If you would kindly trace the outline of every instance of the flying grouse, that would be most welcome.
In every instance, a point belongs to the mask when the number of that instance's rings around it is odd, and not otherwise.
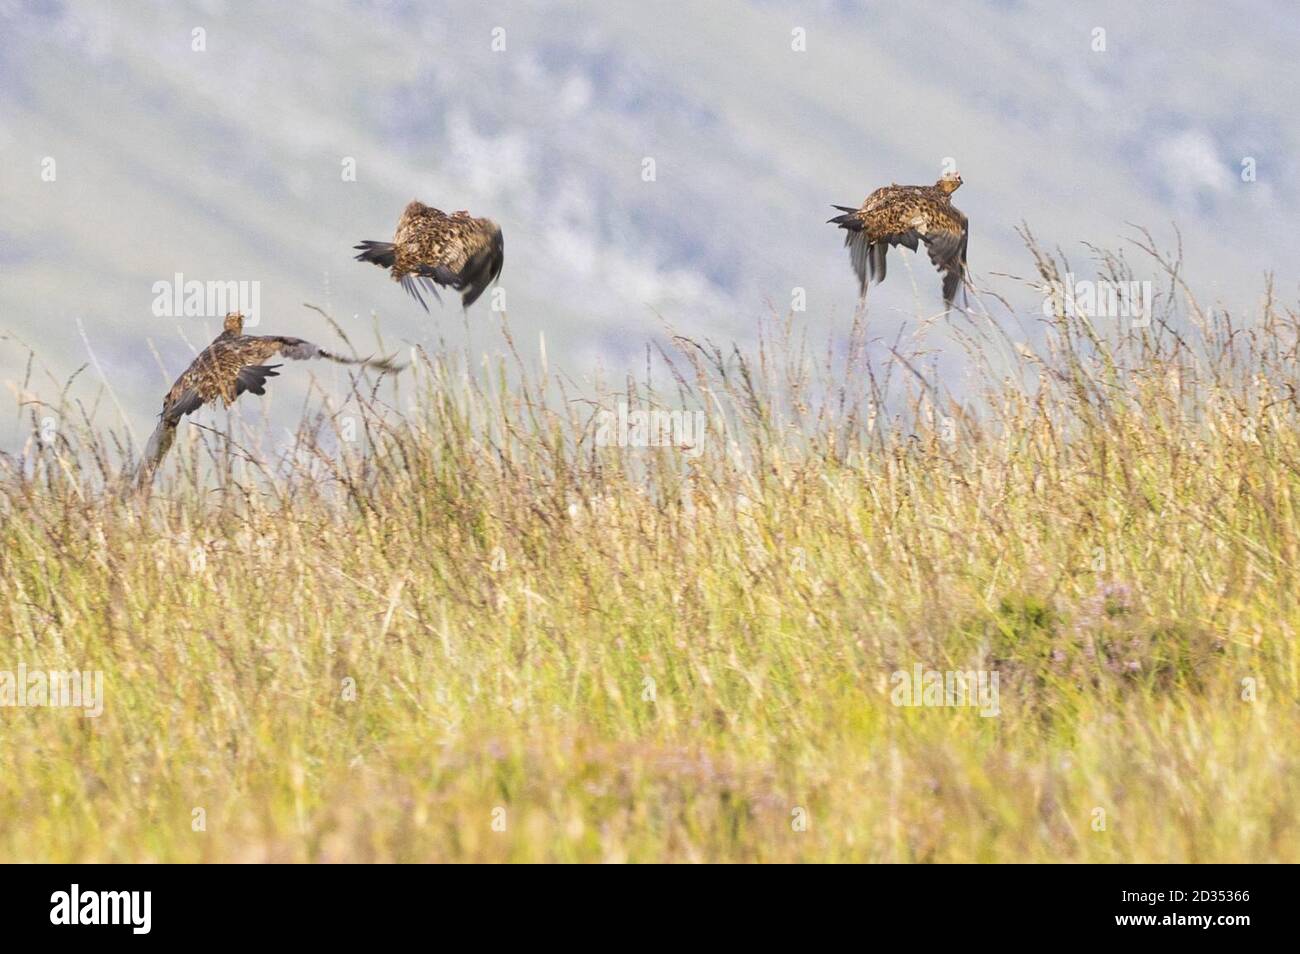
[[[420,291],[421,286],[439,299],[436,284],[462,291],[463,308],[468,308],[499,275],[503,266],[503,238],[501,228],[489,219],[472,217],[466,210],[449,214],[413,199],[406,207],[399,221],[393,243],[367,240],[353,247],[360,252],[355,259],[390,269],[392,277],[428,311],[428,307]]]
[[[263,396],[268,378],[278,376],[280,364],[269,365],[262,362],[275,356],[298,360],[319,358],[342,364],[362,365],[384,371],[400,370],[390,360],[356,359],[339,356],[303,339],[290,337],[243,335],[243,315],[236,312],[225,316],[222,333],[198,355],[165,396],[159,421],[145,449],[136,481],[143,483],[150,479],[174,440],[176,428],[182,417],[217,399],[228,406],[245,391]]]
[[[828,220],[846,230],[845,245],[850,248],[852,264],[860,283],[860,294],[865,296],[870,280],[883,281],[886,274],[886,255],[889,247],[902,245],[916,252],[919,242],[924,242],[932,262],[943,274],[943,295],[945,303],[950,306],[966,275],[968,220],[951,202],[951,194],[963,184],[960,174],[947,173],[932,186],[900,186],[895,184],[877,189],[857,209],[836,205],[832,207],[846,213]]]

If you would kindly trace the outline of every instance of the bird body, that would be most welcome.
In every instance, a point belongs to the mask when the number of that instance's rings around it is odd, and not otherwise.
[[[886,255],[889,247],[901,245],[916,252],[919,242],[925,243],[931,261],[943,274],[943,295],[946,304],[951,305],[966,272],[968,233],[968,220],[951,202],[951,195],[962,183],[960,175],[953,173],[944,176],[933,186],[892,185],[874,190],[858,208],[832,206],[845,213],[828,221],[846,230],[845,242],[864,297],[871,280],[883,281],[886,274]]]
[[[159,422],[146,447],[138,476],[140,483],[150,478],[174,440],[176,428],[183,416],[208,403],[218,400],[227,407],[245,392],[263,396],[267,379],[279,375],[280,364],[264,364],[266,360],[277,356],[297,360],[319,358],[342,364],[361,365],[385,371],[400,370],[390,360],[358,359],[337,355],[303,339],[283,336],[243,335],[243,315],[231,312],[223,320],[223,331],[195,359],[175,382],[164,398]]]
[[[420,291],[421,285],[437,298],[436,284],[462,291],[463,307],[468,308],[499,275],[503,266],[503,237],[500,227],[490,219],[473,217],[466,210],[447,214],[413,199],[405,208],[399,221],[393,242],[363,241],[354,248],[360,252],[355,258],[389,269],[393,278],[428,311],[428,307]]]

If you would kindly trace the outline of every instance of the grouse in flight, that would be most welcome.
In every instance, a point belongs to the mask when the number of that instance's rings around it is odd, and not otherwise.
[[[399,221],[393,242],[366,240],[353,247],[360,252],[355,259],[390,269],[392,277],[428,311],[428,307],[420,291],[421,285],[440,301],[435,285],[441,285],[462,292],[463,307],[468,308],[499,275],[503,266],[503,237],[500,227],[489,219],[472,217],[466,210],[449,214],[413,199],[405,208]]]
[[[321,358],[342,364],[362,365],[384,371],[400,370],[391,360],[357,359],[337,355],[305,340],[294,337],[243,335],[243,315],[236,312],[225,316],[222,333],[198,355],[165,396],[159,422],[146,447],[137,477],[140,484],[150,479],[174,440],[176,428],[182,417],[217,399],[228,406],[245,391],[258,395],[264,395],[267,379],[279,375],[280,364],[269,365],[262,362],[275,356],[298,360]]]
[[[836,205],[832,207],[846,213],[828,220],[846,230],[845,245],[850,248],[852,265],[859,279],[861,295],[865,297],[870,280],[883,281],[886,274],[886,255],[889,247],[902,245],[916,252],[919,242],[925,243],[931,261],[944,276],[942,286],[945,304],[950,306],[966,274],[968,232],[968,220],[951,202],[951,194],[962,185],[962,177],[956,173],[947,173],[932,186],[900,186],[895,184],[877,189],[857,209]]]

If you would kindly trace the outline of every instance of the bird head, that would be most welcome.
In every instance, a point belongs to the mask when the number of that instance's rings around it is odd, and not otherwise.
[[[960,174],[956,172],[950,172],[943,175],[936,184],[936,188],[949,195],[956,191],[962,184],[963,180]]]
[[[242,334],[244,316],[239,312],[231,312],[226,315],[223,322],[223,331],[237,335]]]

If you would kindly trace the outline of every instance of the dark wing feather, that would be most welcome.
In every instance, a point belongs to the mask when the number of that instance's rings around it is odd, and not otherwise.
[[[936,268],[944,274],[942,287],[945,304],[951,305],[965,275],[967,256],[968,234],[968,222],[965,216],[950,206],[935,218],[927,234],[923,236],[930,259]]]
[[[441,298],[438,292],[437,286],[433,281],[426,277],[420,276],[419,282],[441,305]]]
[[[469,289],[463,297],[462,302],[464,308],[468,308],[477,300],[490,284],[496,280],[502,271],[504,261],[503,236],[500,228],[494,228],[485,247],[476,252],[467,263],[461,273],[462,279]]]
[[[408,274],[401,277],[400,283],[404,290],[408,292],[421,306],[426,312],[429,312],[429,308],[421,293],[420,288],[421,283],[417,281],[418,276]],[[427,289],[429,283],[424,283]],[[437,297],[436,292],[433,293]]]
[[[167,402],[162,415],[171,422],[178,422],[180,418],[197,410],[204,402],[197,389],[193,387],[183,389]]]
[[[396,371],[402,369],[390,359],[354,358],[338,355],[302,339],[287,337],[266,337],[258,340],[268,342],[268,347],[274,345],[273,352],[294,360],[308,360],[317,358],[348,365],[360,365],[386,371]]]
[[[252,365],[241,368],[237,375],[235,395],[238,396],[246,391],[260,396],[265,394],[265,385],[268,378],[279,375],[279,371],[273,370],[282,366],[277,364],[268,366],[260,365]]]
[[[445,244],[439,251],[443,261],[424,263],[417,267],[417,273],[431,282],[463,292],[462,304],[465,309],[471,306],[500,274],[503,267],[503,236],[499,227],[487,220],[474,220],[467,224],[462,219],[447,219],[446,233],[443,237]]]

